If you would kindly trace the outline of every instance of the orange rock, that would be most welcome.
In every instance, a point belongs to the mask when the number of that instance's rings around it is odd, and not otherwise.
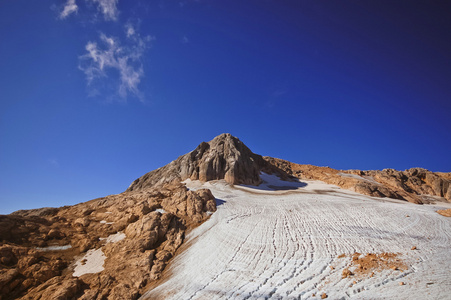
[[[438,213],[443,216],[447,217],[451,217],[451,209],[446,209],[442,210],[437,210],[437,214]]]
[[[343,279],[353,275],[353,274],[349,269],[345,268],[342,273],[342,277]]]

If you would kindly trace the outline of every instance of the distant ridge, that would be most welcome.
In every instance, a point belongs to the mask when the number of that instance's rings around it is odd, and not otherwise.
[[[451,173],[432,172],[422,168],[413,168],[403,171],[399,171],[392,169],[376,170],[372,171],[348,170],[337,170],[327,167],[321,167],[297,164],[280,159],[268,157],[263,157],[266,161],[282,170],[287,174],[298,178],[302,180],[309,179],[319,180],[362,194],[371,196],[404,200],[417,204],[432,203],[436,201],[446,201],[451,202]]]

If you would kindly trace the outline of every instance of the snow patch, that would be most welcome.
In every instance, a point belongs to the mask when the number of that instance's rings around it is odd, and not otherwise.
[[[108,222],[105,220],[101,220],[100,223],[103,224],[110,225],[115,223],[113,222]]]
[[[61,251],[66,250],[71,248],[73,247],[69,244],[70,245],[59,246],[55,246],[41,247],[37,247],[36,250],[45,252],[50,251]]]
[[[106,258],[101,248],[96,250],[92,249],[87,252],[84,256],[76,261],[73,276],[75,277],[79,277],[85,274],[94,273],[98,273],[104,270],[104,262]]]
[[[100,241],[106,241],[106,243],[114,243],[118,242],[122,240],[126,237],[125,233],[121,232],[117,232],[117,233],[111,235],[106,238],[99,238]]]
[[[160,209],[156,209],[155,211],[161,213],[162,214],[167,213],[164,209],[158,208]]]
[[[116,234],[113,234],[109,236],[106,240],[106,243],[114,243],[118,242],[122,240],[126,237],[125,233],[121,232],[117,232]]]
[[[355,179],[362,180],[376,184],[381,184],[375,180],[374,179],[372,176],[360,176],[356,174],[343,173],[339,173],[337,174],[343,177],[353,178]]]

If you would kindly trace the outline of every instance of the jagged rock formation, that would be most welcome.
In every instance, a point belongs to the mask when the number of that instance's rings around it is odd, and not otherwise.
[[[142,190],[150,186],[155,186],[173,181],[182,181],[189,178],[193,180],[208,181],[213,180],[224,179],[231,184],[242,184],[257,185],[261,183],[260,172],[275,173],[281,177],[287,178],[286,174],[276,167],[270,164],[259,155],[255,154],[237,138],[229,134],[221,134],[208,143],[202,142],[196,149],[189,153],[179,157],[178,159],[163,167],[148,173],[134,181],[127,190],[130,191]]]
[[[302,179],[309,179],[320,180],[330,184],[334,184],[346,189],[352,190],[361,194],[379,197],[386,197],[396,199],[406,200],[410,202],[419,204],[428,203],[432,201],[437,201],[439,196],[446,201],[451,202],[451,186],[450,173],[436,173],[420,168],[414,168],[403,171],[397,171],[393,169],[385,169],[381,171],[337,170],[327,167],[320,167],[309,165],[302,165],[293,163],[280,159],[268,157],[264,157],[265,160],[281,169],[290,175]]]
[[[126,192],[67,207],[16,212],[12,215],[0,216],[0,299],[136,299],[151,282],[159,278],[165,266],[183,242],[186,230],[196,226],[208,218],[216,209],[214,197],[209,190],[188,191],[181,183],[163,185],[157,189],[148,189],[137,192]],[[96,267],[103,268],[101,272],[83,274],[74,278],[75,259],[93,251],[107,258]],[[80,266],[87,262],[80,261]]]

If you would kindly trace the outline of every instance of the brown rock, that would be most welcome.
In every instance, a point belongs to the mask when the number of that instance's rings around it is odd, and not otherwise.
[[[128,224],[136,222],[139,218],[137,215],[133,214],[129,215],[131,216],[128,216],[126,223],[127,221],[127,225]]]
[[[5,264],[3,265],[9,266],[13,265],[17,263],[17,259],[13,252],[13,248],[9,246],[5,245],[4,246],[0,246],[0,263]]]
[[[67,277],[69,278],[59,276],[51,279],[35,288],[31,289],[22,299],[24,300],[39,299],[51,299],[62,300],[73,299],[80,290],[83,283],[77,278]]]
[[[347,268],[345,268],[342,272],[342,277],[343,279],[353,275],[353,273]]]
[[[138,298],[139,293],[136,289],[132,289],[128,284],[120,283],[119,284],[113,287],[107,299],[113,300],[120,299],[129,299],[133,300]]]
[[[81,286],[81,281],[77,278],[71,278],[73,279],[60,280],[56,283],[46,288],[46,289],[42,294],[41,298],[46,299],[63,300],[70,299],[76,295],[79,290]]]
[[[79,225],[83,227],[87,227],[90,223],[90,220],[89,219],[85,217],[86,218],[79,218],[74,221],[74,226],[75,226]]]
[[[79,250],[82,253],[87,251],[93,247],[93,244],[91,240],[89,239],[82,239],[76,244],[78,244]]]
[[[0,270],[0,295],[6,295],[18,285],[15,282],[15,280],[19,275],[20,274],[17,269],[2,269],[4,270]]]
[[[51,229],[48,233],[47,236],[48,238],[53,239],[60,239],[64,237],[64,233],[63,235],[59,230],[55,229]]]
[[[442,210],[437,210],[437,214],[438,213],[443,216],[447,217],[451,217],[451,209],[446,209]]]
[[[36,256],[32,255],[31,256],[27,256],[23,257],[18,261],[17,265],[18,269],[23,271],[25,270],[32,265],[38,262],[38,258]]]

